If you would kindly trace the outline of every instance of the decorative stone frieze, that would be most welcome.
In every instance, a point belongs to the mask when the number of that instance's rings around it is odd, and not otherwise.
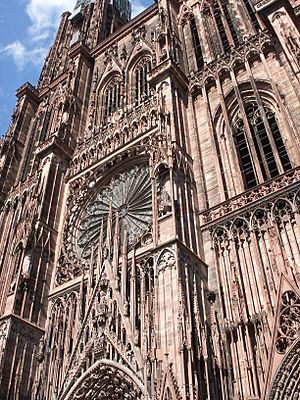
[[[276,195],[281,194],[284,196],[286,191],[289,191],[292,187],[296,192],[299,185],[300,175],[300,169],[296,169],[276,178],[268,183],[258,186],[252,190],[244,193],[216,207],[202,213],[201,214],[203,220],[203,224],[209,226],[216,223],[220,220],[230,218],[236,213],[240,213],[243,208],[251,206],[251,208],[256,207],[262,202],[266,202],[266,199],[270,199]],[[293,201],[296,202],[296,197]]]

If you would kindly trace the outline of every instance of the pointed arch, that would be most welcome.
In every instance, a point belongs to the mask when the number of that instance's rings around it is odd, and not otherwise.
[[[198,23],[197,19],[191,10],[186,7],[184,14],[180,17],[181,31],[183,41],[185,48],[187,68],[190,72],[195,70],[200,69],[204,66],[204,58],[199,31]]]
[[[300,390],[300,355],[300,339],[298,339],[293,345],[279,366],[275,376],[271,385],[269,396],[268,395],[267,400],[283,400],[288,398],[291,399],[295,398],[296,399],[299,394]]]
[[[249,82],[242,82],[236,90],[232,89],[225,95],[225,99],[229,121],[230,124],[226,123],[221,106],[218,106],[214,113],[215,119],[214,124],[216,133],[215,139],[217,154],[226,185],[238,185],[240,189],[250,189],[263,182],[290,170],[292,166],[290,150],[291,144],[287,142],[288,135],[284,138],[282,134],[287,128],[286,124],[283,125],[283,119],[276,100],[276,97],[271,88],[269,83],[264,81],[257,81],[254,88]],[[227,165],[232,165],[232,157],[240,173],[239,178],[240,182],[230,182],[229,179],[230,174],[225,170]],[[223,138],[226,138],[235,150],[233,154],[224,153],[226,149]],[[238,89],[240,96],[240,101],[236,95]]]
[[[167,368],[163,375],[162,380],[160,392],[159,400],[182,400],[182,398],[179,387],[173,372],[172,365],[171,363]]]
[[[156,274],[158,274],[163,271],[167,269],[171,269],[175,267],[176,267],[176,262],[175,253],[169,248],[164,248],[160,253],[157,259],[156,266]]]
[[[150,90],[150,85],[147,76],[152,67],[153,58],[152,54],[150,50],[149,51],[144,49],[144,50],[137,53],[128,61],[127,74],[128,80],[127,78],[128,83],[129,103],[135,106],[138,106],[144,103],[151,95]]]
[[[300,324],[300,296],[299,289],[290,282],[283,273],[281,276],[278,294],[273,333],[271,352],[269,360],[269,365],[267,370],[265,392],[263,398],[269,400],[281,400],[298,398],[300,390],[300,340],[299,336]]]
[[[154,56],[152,50],[149,48],[143,48],[143,49],[138,51],[138,52],[131,54],[126,64],[126,71],[129,73],[133,70],[140,61],[141,60],[145,58],[148,58],[152,60]]]
[[[108,119],[117,109],[121,107],[122,103],[122,99],[124,91],[124,88],[122,76],[119,72],[113,71],[103,79],[100,83],[98,87],[97,93],[96,108],[96,121],[98,125],[101,122],[106,123]]]
[[[94,363],[78,380],[62,398],[66,400],[85,400],[87,392],[90,398],[100,398],[104,400],[128,400],[142,399],[142,396],[145,390],[140,378],[125,366],[116,362],[107,359],[103,359]]]

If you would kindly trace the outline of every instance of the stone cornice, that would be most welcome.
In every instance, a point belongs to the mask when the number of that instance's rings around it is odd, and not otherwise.
[[[72,155],[72,151],[70,147],[64,143],[64,141],[57,136],[56,135],[52,135],[49,139],[39,145],[36,150],[35,153],[41,158],[51,153],[54,153],[59,155],[67,159],[71,159]]]
[[[148,78],[149,82],[155,85],[156,84],[161,81],[165,78],[169,76],[171,76],[175,77],[177,81],[181,84],[183,88],[187,89],[188,87],[188,80],[185,75],[179,67],[173,62],[171,58],[168,58],[154,67],[148,74]]]
[[[14,314],[8,314],[10,315],[5,315],[1,317],[0,322],[4,321],[8,321],[10,320],[12,322],[11,329],[25,335],[29,332],[37,335],[38,339],[45,333],[44,329],[34,324],[29,321],[22,318]]]
[[[77,43],[71,47],[69,51],[69,55],[71,58],[75,58],[76,56],[80,55],[86,59],[91,62],[93,62],[93,58],[91,55],[90,51],[85,44],[81,43]]]
[[[39,100],[39,96],[38,92],[35,87],[28,82],[27,82],[21,86],[16,92],[16,96],[19,98],[21,98],[27,95],[27,96],[35,102],[37,103]]]
[[[234,215],[241,214],[242,211],[250,206],[256,206],[261,202],[266,200],[287,190],[290,190],[295,187],[299,186],[300,180],[300,167],[299,167],[292,170],[258,186],[251,190],[244,192],[239,195],[208,210],[200,213],[202,229],[205,230],[220,222],[228,219],[232,219]]]

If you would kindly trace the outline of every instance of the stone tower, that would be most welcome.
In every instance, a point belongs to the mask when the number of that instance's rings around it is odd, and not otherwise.
[[[18,102],[6,136],[1,143],[0,196],[0,399],[7,400],[236,400],[299,399],[300,387],[300,216],[300,74],[299,0],[160,0],[131,21],[131,6],[128,0],[78,0],[72,13],[63,14],[55,41],[45,62],[37,87],[27,83],[17,91]]]

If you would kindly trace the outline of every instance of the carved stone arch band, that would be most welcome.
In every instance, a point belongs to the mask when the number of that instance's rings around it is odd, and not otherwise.
[[[143,49],[140,51],[139,51],[133,55],[129,58],[126,66],[126,70],[127,74],[133,71],[138,65],[138,64],[144,60],[148,59],[149,60],[152,62],[154,57],[154,54],[153,54],[151,49],[150,48],[148,49]]]
[[[182,14],[179,17],[179,25],[184,26],[188,22],[190,18],[194,16],[193,11],[185,6],[184,7],[182,10]]]
[[[277,370],[275,376],[271,385],[271,389],[267,398],[269,400],[275,400],[294,399],[298,398],[300,390],[300,378],[299,380],[300,372],[300,337],[289,350]]]
[[[264,103],[264,105],[276,111],[277,107],[277,100],[275,95],[269,82],[262,80],[255,82],[260,95]],[[231,89],[224,93],[225,100],[228,111],[231,117],[235,114],[237,109],[238,109],[238,105],[235,91],[231,87]],[[253,98],[254,100],[254,94],[253,89],[249,81],[244,81],[239,83],[239,90],[243,99],[246,99],[247,95],[247,100]],[[213,115],[213,120],[216,121],[221,115],[222,117],[221,105],[217,105],[219,106],[214,110]]]
[[[143,400],[144,387],[138,377],[133,374],[130,370],[123,365],[110,360],[102,359],[89,368],[69,391],[69,393],[62,395],[59,400],[85,400],[87,392],[90,398],[100,398],[104,400]]]

